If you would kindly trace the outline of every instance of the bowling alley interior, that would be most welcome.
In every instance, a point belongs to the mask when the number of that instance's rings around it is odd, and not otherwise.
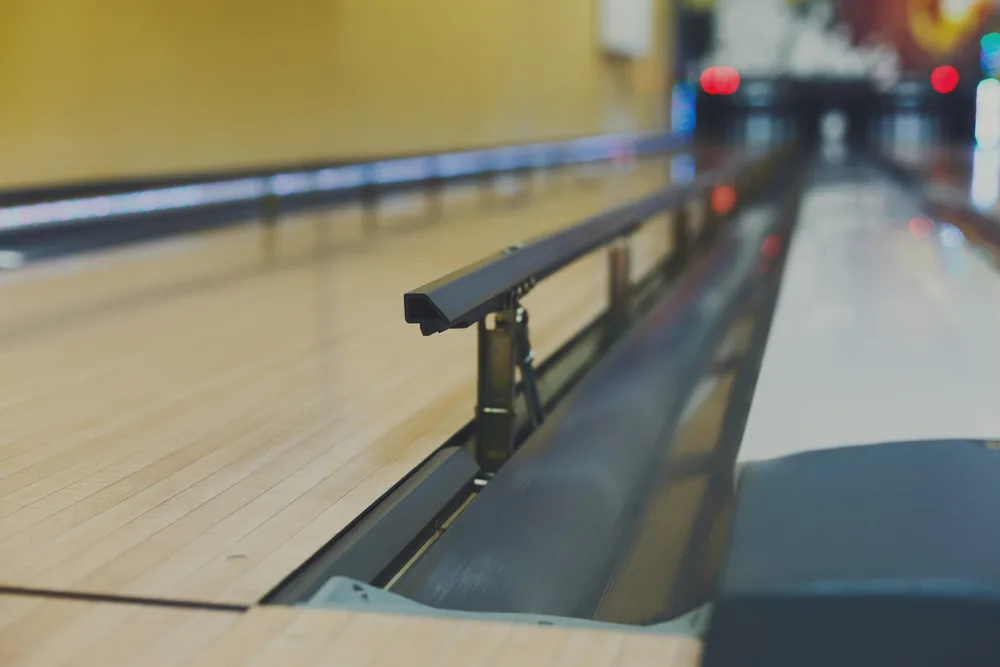
[[[0,667],[996,667],[1000,661],[1000,0],[224,0],[0,0]]]

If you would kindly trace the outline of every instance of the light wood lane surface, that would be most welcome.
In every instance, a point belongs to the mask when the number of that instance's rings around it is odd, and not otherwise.
[[[589,188],[557,183],[546,185],[528,204],[479,207],[466,196],[435,224],[420,224],[403,204],[371,239],[364,236],[357,211],[325,212],[293,219],[278,229],[273,262],[261,262],[261,230],[247,227],[46,264],[0,276],[0,518],[0,586],[246,604],[257,601],[437,447],[473,414],[476,341],[472,329],[424,338],[402,318],[402,293],[518,240],[569,224],[608,206],[650,191],[666,182],[663,161],[650,161],[629,172],[611,172]],[[596,255],[580,261],[527,296],[534,343],[541,357],[552,351],[605,305],[605,257]],[[669,230],[661,220],[636,238],[640,268],[665,249]]]
[[[320,664],[347,667],[446,667],[472,665],[527,667],[695,667],[700,657],[700,641],[690,638],[599,629],[558,628],[467,620],[357,613],[285,607],[255,607],[247,613],[221,612],[0,595],[0,664],[9,667],[304,667]]]

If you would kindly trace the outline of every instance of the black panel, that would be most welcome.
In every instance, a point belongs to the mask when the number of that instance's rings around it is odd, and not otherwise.
[[[1000,657],[1000,453],[975,440],[888,444],[821,451],[746,466],[740,481],[732,540],[708,637],[705,667],[764,665],[774,667],[965,665],[999,665]]]

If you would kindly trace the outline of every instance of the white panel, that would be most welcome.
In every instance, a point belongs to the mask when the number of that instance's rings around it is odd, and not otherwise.
[[[653,0],[597,0],[598,4],[597,18],[598,22],[598,36],[603,49],[616,55],[632,58],[642,58],[651,54],[654,15]]]
[[[977,90],[975,136],[979,145],[988,148],[994,148],[1000,145],[1000,82],[994,79],[986,79],[979,84]]]

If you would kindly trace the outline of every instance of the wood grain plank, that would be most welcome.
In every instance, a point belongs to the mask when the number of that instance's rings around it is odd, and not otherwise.
[[[566,184],[540,193],[527,204],[496,203],[484,209],[466,191],[433,224],[418,221],[420,202],[399,200],[378,234],[365,237],[358,210],[323,211],[294,217],[278,229],[272,258],[262,258],[262,231],[252,225],[55,262],[0,276],[0,484],[0,584],[19,587],[242,604],[253,604],[428,455],[471,416],[474,407],[475,335],[471,329],[425,338],[402,320],[401,293],[514,242],[563,227],[610,205],[639,196],[663,184],[663,163],[654,160],[630,170],[611,171],[586,190]],[[527,296],[536,353],[544,358],[606,305],[606,257],[597,253],[575,263]],[[665,249],[666,229],[657,222],[633,241],[646,267]]]
[[[697,639],[606,629],[563,628],[482,621],[282,607],[255,607],[246,612],[222,612],[0,594],[0,663],[7,667],[217,667],[305,667],[318,664],[361,665],[368,667],[456,667],[479,664],[524,666],[579,665],[586,667],[696,667],[700,658],[701,646]]]

